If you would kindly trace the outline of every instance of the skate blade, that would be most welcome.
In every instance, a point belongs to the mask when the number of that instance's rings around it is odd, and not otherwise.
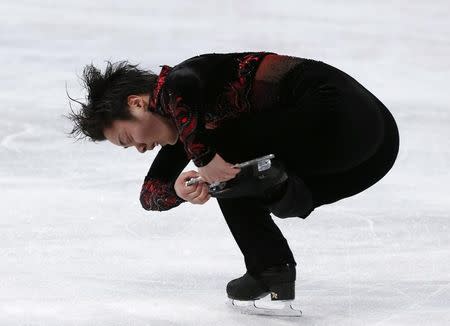
[[[302,316],[302,311],[294,308],[292,305],[293,301],[292,300],[280,301],[271,301],[269,306],[268,302],[265,306],[261,306],[259,302],[257,306],[255,300],[251,301],[241,301],[232,299],[228,299],[228,304],[231,308],[240,312],[244,314],[255,315],[271,316],[290,317],[298,317]]]

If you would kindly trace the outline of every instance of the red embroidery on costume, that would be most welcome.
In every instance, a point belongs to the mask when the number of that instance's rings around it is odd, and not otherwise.
[[[153,96],[149,104],[149,109],[152,111],[156,111],[157,109],[159,95],[164,84],[166,79],[166,77],[168,74],[172,69],[173,68],[167,65],[163,65],[160,67],[162,67],[161,71],[158,77],[156,86],[153,91]]]
[[[140,197],[140,201],[144,209],[151,210],[164,211],[179,205],[180,204],[186,201],[176,195],[174,188],[174,183],[168,183],[158,179],[149,179],[144,182],[141,190]]]
[[[174,117],[179,130],[180,138],[184,144],[189,158],[194,160],[194,163],[201,165],[201,161],[196,160],[209,152],[209,148],[204,144],[196,142],[195,138],[198,121],[198,111],[195,111],[188,106],[183,100],[182,96],[177,95],[170,92],[168,93],[169,99],[167,107],[173,118]]]
[[[267,53],[261,52],[262,53],[249,54],[238,60],[238,67],[237,80],[230,82],[218,99],[216,107],[216,114],[207,116],[207,122],[212,124],[215,126],[220,125],[220,121],[238,116],[243,112],[247,112],[251,111],[251,104],[249,100],[249,95],[255,72],[256,72],[257,67]]]

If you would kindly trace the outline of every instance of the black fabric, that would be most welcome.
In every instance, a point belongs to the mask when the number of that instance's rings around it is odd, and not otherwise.
[[[291,174],[286,181],[286,187],[283,192],[281,198],[267,205],[272,214],[280,218],[298,217],[305,218],[314,210],[312,196],[311,192],[301,178],[294,174]]]
[[[172,68],[167,68],[161,71],[157,84],[161,85],[161,92],[154,95],[158,98],[155,109],[160,105],[163,111],[168,113],[177,127],[180,138],[185,146],[185,151],[197,167],[205,166],[212,160],[216,153],[213,143],[209,142],[205,128],[207,124],[219,125],[223,120],[236,118],[243,112],[250,112],[254,110],[248,97],[258,66],[266,56],[274,53],[266,52],[240,52],[242,53],[212,54],[205,54],[188,59]],[[154,109],[152,104],[149,109]]]
[[[277,98],[276,105],[267,106],[267,110],[255,112],[243,112],[239,117],[224,121],[215,129],[207,129],[208,139],[214,145],[216,150],[227,162],[238,163],[272,153],[283,162],[289,177],[298,181],[289,183],[294,187],[279,203],[277,214],[282,215],[291,210],[302,212],[301,217],[305,218],[319,206],[331,203],[356,194],[375,184],[392,168],[398,153],[399,145],[399,134],[394,118],[384,104],[353,78],[344,72],[323,62],[306,59],[285,75],[271,98]],[[218,199],[218,203],[233,236],[243,254],[247,270],[252,273],[257,273],[270,266],[296,261],[285,238],[271,217],[269,208],[260,200],[245,198],[231,199]],[[155,162],[146,179],[158,180],[161,175],[166,180],[174,180],[188,162],[180,144],[161,149],[160,161]],[[168,182],[166,193],[173,193],[172,197],[166,195],[166,200],[157,203],[150,194],[158,194],[155,186],[144,187],[141,196],[144,207],[167,209],[181,203]],[[253,98],[258,98],[258,94],[251,94]],[[302,200],[298,198],[309,198],[312,200]],[[173,167],[164,167],[167,163]],[[301,192],[298,196],[292,194]]]
[[[176,195],[171,180],[175,179],[190,160],[198,167],[206,166],[216,155],[215,146],[209,139],[207,129],[220,125],[225,120],[238,117],[244,112],[257,112],[260,108],[252,104],[249,94],[253,86],[256,73],[261,62],[269,55],[279,58],[279,63],[274,70],[278,71],[286,60],[288,65],[293,60],[268,52],[242,52],[238,53],[216,53],[204,54],[188,59],[173,67],[163,65],[152,93],[148,109],[153,112],[171,119],[178,131],[179,141],[175,148],[161,149],[151,167],[141,189],[140,200],[142,207],[147,210],[164,211],[176,207],[184,201]]]
[[[303,181],[302,188],[306,197],[311,196],[313,203],[297,201],[285,201],[287,211],[297,204],[299,209],[311,212],[316,208],[356,194],[370,187],[386,175],[393,165],[398,153],[399,145],[399,136],[397,126],[393,117],[387,108],[371,93],[347,74],[322,62],[310,61],[305,65],[299,66],[283,81],[283,100],[286,107],[280,107],[278,112],[262,112],[256,116],[250,116],[228,122],[211,132],[218,151],[226,161],[233,163],[272,153],[285,164],[289,174]],[[261,201],[241,198],[239,199],[218,199],[219,205],[230,229],[244,256],[247,270],[257,272],[271,265],[295,261],[287,242],[272,219],[266,206]]]
[[[278,265],[288,262],[291,262],[295,264],[295,260],[286,240],[270,215],[270,211],[265,207],[257,199],[245,198],[237,198],[233,199],[218,199],[219,206],[224,216],[228,226],[235,240],[244,256],[245,265],[250,274],[256,275],[269,266]]]

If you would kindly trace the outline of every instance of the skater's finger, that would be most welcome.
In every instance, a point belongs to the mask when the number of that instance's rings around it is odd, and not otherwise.
[[[191,186],[186,186],[186,179],[188,179],[192,177],[196,177],[198,176],[198,172],[197,172],[193,170],[189,171],[183,172],[177,178],[174,186],[176,194],[181,198],[185,200],[189,201],[190,197],[190,193],[195,190],[195,187]]]
[[[191,193],[190,191],[190,195],[192,196],[192,199],[194,199],[200,195],[203,187],[204,183],[198,183],[194,185],[195,187],[193,191]]]
[[[192,203],[197,204],[201,203],[200,202],[201,190],[200,192],[192,195]]]
[[[198,203],[199,204],[203,204],[207,202],[210,198],[210,195],[209,195],[204,198],[199,200]]]
[[[198,172],[193,170],[189,170],[191,171],[188,171],[181,173],[177,179],[177,182],[182,183],[185,185],[188,180],[198,178],[199,176]]]
[[[200,203],[203,204],[209,200],[211,196],[210,197],[209,190],[209,186],[205,185],[204,189],[203,190],[201,195],[200,196]]]
[[[198,183],[204,182],[204,181],[201,176],[199,176],[197,177],[189,178],[185,183],[186,186],[191,186]]]
[[[198,182],[194,182],[197,183],[202,180],[197,178],[201,177],[200,176],[198,172],[192,170],[187,172],[182,176],[185,178],[185,182],[187,182],[192,179],[198,179]]]
[[[209,194],[209,186],[205,184],[204,185],[204,186],[200,195],[200,199],[203,201],[205,201],[207,198]]]
[[[195,204],[199,204],[202,202],[203,198],[202,199],[204,189],[204,185],[198,185],[197,189],[193,192],[191,194],[191,199],[189,200],[190,202]]]

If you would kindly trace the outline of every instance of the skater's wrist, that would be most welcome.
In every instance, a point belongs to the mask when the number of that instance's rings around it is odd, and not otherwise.
[[[196,167],[201,168],[199,167],[203,167],[209,164],[213,159],[217,153],[215,151],[211,150],[210,150],[199,156],[193,157],[192,160]]]
[[[198,170],[201,177],[206,183],[213,184],[219,182],[227,181],[234,178],[239,172],[241,170],[232,164],[225,161],[219,154],[215,154],[214,158],[205,166],[199,168]]]

